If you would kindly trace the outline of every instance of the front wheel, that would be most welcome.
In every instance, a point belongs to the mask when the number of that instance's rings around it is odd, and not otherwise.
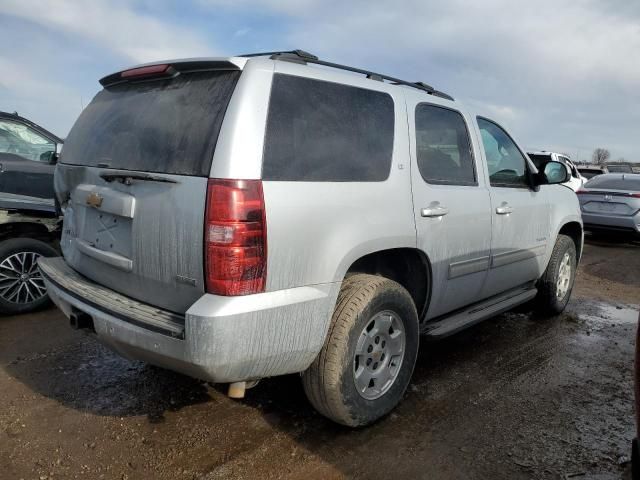
[[[569,300],[575,279],[577,266],[577,256],[575,242],[567,235],[559,235],[553,250],[549,263],[545,272],[538,282],[538,295],[536,299],[536,306],[538,311],[544,315],[556,315],[562,312],[565,308]]]
[[[390,412],[401,399],[409,383],[417,357],[419,338],[418,318],[414,303],[409,293],[401,285],[387,278],[372,275],[358,274],[348,278],[343,284],[324,345],[319,355],[303,376],[303,383],[306,394],[313,406],[323,415],[339,423],[349,426],[362,426],[371,423]]]
[[[42,307],[49,302],[44,281],[37,265],[37,259],[42,256],[47,257],[59,255],[51,246],[41,241],[29,238],[14,238],[0,242],[0,313],[9,314],[17,314],[29,312]]]

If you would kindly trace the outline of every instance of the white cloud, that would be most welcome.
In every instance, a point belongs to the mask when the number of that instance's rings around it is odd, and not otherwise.
[[[135,11],[132,7],[136,3],[119,1],[93,0],[81,3],[71,0],[3,0],[0,4],[0,13],[21,18],[40,25],[41,27],[58,29],[62,35],[76,34],[84,41],[90,41],[133,62],[142,62],[163,59],[215,54],[199,34],[192,31]],[[79,42],[77,48],[82,48],[83,44]]]
[[[17,111],[22,115],[33,119],[45,126],[53,128],[54,133],[64,136],[75,118],[81,111],[80,97],[76,91],[59,83],[53,82],[17,62],[4,57],[0,57],[0,69],[3,73],[0,79],[0,103],[10,111]]]
[[[640,162],[640,144],[636,132],[639,114],[629,106],[640,104],[640,62],[636,61],[640,47],[640,9],[622,0],[578,0],[573,2],[493,0],[478,2],[451,0],[444,2],[417,0],[401,2],[389,0],[370,2],[305,1],[303,6],[265,0],[252,3],[254,9],[259,7],[291,17],[285,43],[292,48],[304,48],[327,59],[381,71],[410,79],[422,80],[458,98],[473,99],[472,105],[488,107],[483,113],[493,114],[515,130],[516,135],[526,142],[595,147],[604,145]]]
[[[254,49],[303,48],[329,60],[384,72],[398,77],[424,81],[460,99],[470,99],[469,104],[506,125],[526,145],[564,145],[566,150],[587,152],[597,146],[609,147],[614,155],[640,160],[640,140],[636,132],[640,119],[640,62],[636,61],[640,46],[640,3],[623,0],[576,0],[572,2],[495,0],[472,2],[465,0],[350,1],[326,0],[194,0],[182,3],[181,23],[173,23],[168,2],[157,0],[95,0],[80,3],[70,0],[1,0],[0,15],[25,20],[50,41],[54,59],[77,76],[87,75],[89,63],[98,72],[91,78],[93,90],[100,75],[131,63],[174,57],[221,54],[207,43],[206,21],[186,27],[189,17],[203,16],[214,25],[224,21],[226,55]],[[34,100],[61,81],[57,78],[39,76],[43,66],[30,56],[30,51],[38,51],[29,41],[19,50],[2,52],[21,70]],[[77,41],[77,48],[58,53],[56,36]],[[41,79],[41,86],[30,83],[28,75]],[[88,97],[87,79],[80,85]],[[22,87],[22,98],[27,101],[26,87]],[[108,61],[98,57],[103,53],[111,57]],[[10,95],[6,87],[0,98]],[[93,55],[91,62],[82,56]]]

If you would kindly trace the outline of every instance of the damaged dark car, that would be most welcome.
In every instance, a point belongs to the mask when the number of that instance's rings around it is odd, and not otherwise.
[[[60,233],[60,225],[53,190],[53,174],[63,140],[42,127],[15,113],[0,112],[0,314],[16,314],[29,312],[45,306],[49,302],[41,275],[37,267],[37,259],[41,256],[58,256],[58,244]]]

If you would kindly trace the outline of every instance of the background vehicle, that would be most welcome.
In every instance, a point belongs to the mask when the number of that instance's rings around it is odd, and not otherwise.
[[[578,166],[577,168],[580,174],[587,179],[590,179],[596,176],[601,174],[608,173],[607,167],[600,166],[596,165],[590,165],[586,166]]]
[[[53,182],[53,175],[56,161],[63,142],[60,138],[33,122],[14,113],[0,112],[0,191],[3,196],[12,195],[50,199],[54,199]]]
[[[616,164],[609,163],[607,166],[608,173],[634,173],[631,165],[627,164]]]
[[[212,381],[231,383],[230,394],[242,396],[246,381],[301,371],[307,397],[322,414],[345,425],[365,425],[388,413],[404,395],[414,367],[420,336],[443,337],[536,297],[539,309],[549,315],[563,310],[569,298],[582,245],[582,229],[577,196],[559,184],[569,179],[565,165],[550,161],[540,173],[502,127],[487,118],[468,114],[453,98],[428,86],[323,61],[301,51],[252,56],[178,61],[136,67],[102,78],[103,89],[81,115],[69,134],[56,174],[56,192],[65,216],[61,243],[65,258],[39,260],[50,295],[76,328],[85,328],[119,353]]]
[[[585,229],[598,233],[615,233],[636,236],[640,234],[640,174],[611,174],[600,175],[588,181],[578,193],[582,214]]]
[[[547,162],[554,160],[563,163],[568,169],[570,176],[570,180],[563,184],[575,191],[578,191],[587,180],[586,178],[581,175],[574,163],[570,160],[568,156],[563,154],[552,152],[541,151],[539,152],[530,152],[527,154],[539,170],[543,170]]]
[[[36,262],[40,256],[58,256],[58,240],[60,234],[59,221],[54,202],[53,175],[58,152],[62,144],[61,139],[38,125],[16,114],[0,112],[0,313],[9,314],[24,313],[41,307],[48,302],[45,286]]]
[[[60,233],[60,223],[57,213],[52,205],[34,202],[22,202],[20,207],[16,201],[10,202],[10,208],[6,208],[8,203],[0,200],[0,314],[20,314],[40,308],[49,302],[42,276],[37,267],[37,260],[40,256],[53,257],[59,255],[58,244]]]

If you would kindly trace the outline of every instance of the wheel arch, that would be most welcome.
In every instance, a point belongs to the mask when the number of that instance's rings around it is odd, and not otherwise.
[[[56,233],[42,223],[30,221],[18,221],[14,222],[9,222],[0,224],[0,241],[2,241],[14,238],[32,238],[43,241],[50,244],[54,244],[57,238]]]
[[[579,260],[581,257],[583,248],[584,240],[583,231],[583,227],[581,223],[577,221],[570,221],[563,224],[559,230],[557,235],[567,235],[573,240],[576,247],[577,259]]]
[[[382,276],[395,281],[404,287],[412,297],[421,322],[425,318],[431,296],[432,278],[431,264],[426,254],[417,248],[402,247],[376,251],[362,256],[354,261],[348,268],[344,278],[357,273],[365,273]]]

